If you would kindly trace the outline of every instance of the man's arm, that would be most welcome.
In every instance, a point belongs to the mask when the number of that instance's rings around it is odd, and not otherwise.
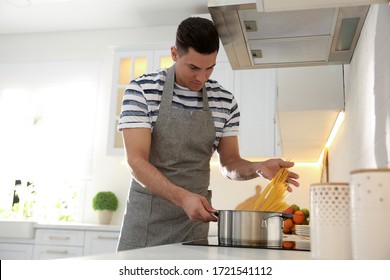
[[[238,140],[238,136],[230,136],[226,137],[222,137],[217,149],[222,172],[229,178],[233,180],[247,180],[262,176],[270,180],[274,177],[280,168],[291,168],[295,163],[282,160],[283,159],[270,159],[266,161],[258,162],[251,162],[241,158],[239,150]],[[292,184],[298,188],[299,183],[295,180],[299,178],[298,174],[290,171],[287,183]],[[291,188],[289,188],[290,192]]]
[[[178,206],[184,209],[184,210],[191,220],[210,221],[214,221],[217,219],[209,214],[217,211],[211,207],[206,198],[188,191],[181,187],[174,184],[149,162],[150,149],[151,143],[151,132],[149,128],[129,128],[122,131],[125,146],[127,161],[129,165],[131,174],[138,182],[154,194],[164,198]]]

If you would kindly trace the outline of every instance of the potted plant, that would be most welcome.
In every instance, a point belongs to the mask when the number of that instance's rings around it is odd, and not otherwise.
[[[102,224],[109,224],[111,220],[114,211],[116,211],[118,207],[118,200],[116,196],[113,192],[109,191],[101,191],[103,192],[99,192],[93,197],[92,206],[95,211],[99,211],[99,222]]]

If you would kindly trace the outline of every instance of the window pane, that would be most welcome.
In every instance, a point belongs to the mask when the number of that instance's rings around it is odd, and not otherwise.
[[[160,58],[160,68],[168,68],[173,65],[173,61],[171,57],[169,56],[165,56]]]
[[[145,57],[140,57],[135,59],[134,72],[134,78],[138,77],[146,73],[147,69],[147,58]]]
[[[132,59],[130,58],[124,58],[120,60],[119,71],[119,84],[126,85],[130,82],[132,75]]]

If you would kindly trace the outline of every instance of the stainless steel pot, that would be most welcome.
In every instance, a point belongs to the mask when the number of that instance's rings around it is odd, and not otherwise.
[[[273,246],[278,247],[282,245],[283,227],[283,223],[284,219],[290,218],[294,215],[280,212],[250,211],[240,210],[219,210],[217,215],[218,217],[218,239],[220,245],[229,246]]]

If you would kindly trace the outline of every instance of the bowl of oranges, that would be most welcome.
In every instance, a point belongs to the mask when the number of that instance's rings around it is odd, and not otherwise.
[[[304,208],[301,209],[298,205],[295,204],[291,205],[285,210],[283,212],[288,214],[292,214],[293,216],[294,217],[284,220],[283,227],[283,233],[288,234],[295,234],[296,232],[296,226],[299,225],[303,225],[307,226],[309,225],[310,213],[308,209]]]

